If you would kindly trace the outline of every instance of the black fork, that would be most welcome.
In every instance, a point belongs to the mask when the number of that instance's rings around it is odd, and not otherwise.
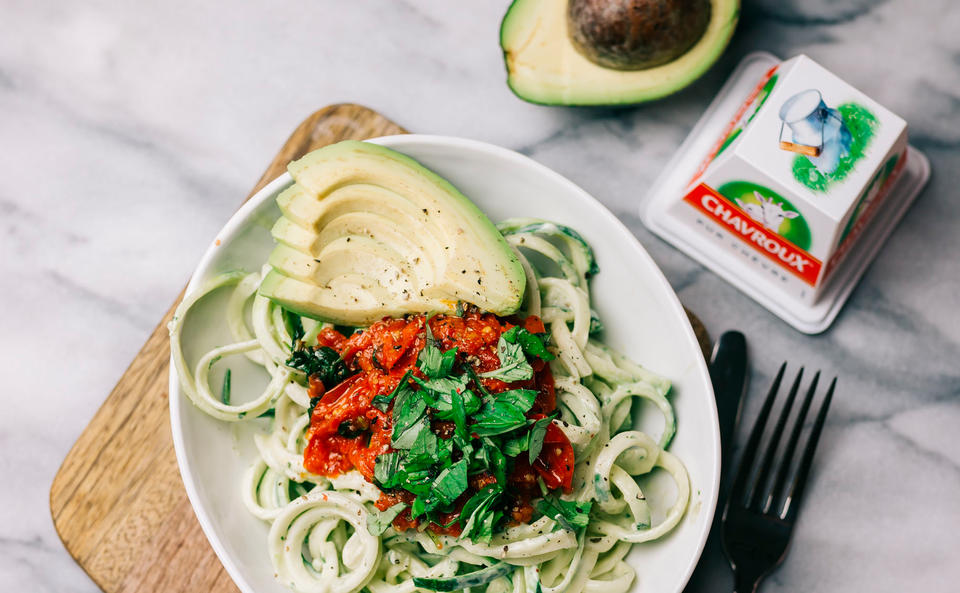
[[[722,543],[735,574],[735,593],[753,593],[762,579],[781,563],[785,557],[814,455],[836,384],[836,377],[832,380],[821,404],[792,480],[788,483],[792,462],[805,421],[817,388],[820,372],[816,373],[806,393],[779,461],[774,468],[778,447],[802,381],[803,369],[799,371],[792,385],[759,464],[755,463],[770,412],[777,397],[786,367],[786,362],[780,368],[751,432],[732,485],[722,518]],[[776,470],[771,483],[771,472]]]

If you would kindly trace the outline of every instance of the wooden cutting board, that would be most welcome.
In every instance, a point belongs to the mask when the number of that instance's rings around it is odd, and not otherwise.
[[[54,525],[69,553],[105,593],[190,592],[235,593],[239,592],[209,546],[190,505],[177,468],[169,421],[168,400],[169,347],[167,325],[180,298],[177,298],[68,454],[53,481],[49,500]],[[366,107],[353,104],[337,104],[320,109],[299,125],[283,146],[247,198],[285,171],[287,163],[314,149],[345,139],[360,140],[377,136],[407,133],[402,127]],[[690,315],[701,346],[709,349],[709,340],[701,322]]]

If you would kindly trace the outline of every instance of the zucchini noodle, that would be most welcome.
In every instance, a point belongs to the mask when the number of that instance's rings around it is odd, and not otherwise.
[[[633,544],[651,541],[672,530],[683,517],[690,495],[690,483],[683,463],[667,450],[677,426],[669,396],[670,382],[620,355],[592,337],[601,325],[590,303],[588,280],[597,270],[592,250],[573,229],[535,219],[511,219],[498,226],[524,266],[528,286],[523,313],[540,315],[547,329],[560,416],[552,422],[564,432],[575,451],[573,493],[562,496],[564,500],[592,503],[588,527],[573,532],[548,516],[501,530],[487,544],[413,529],[398,533],[391,526],[380,536],[370,535],[366,520],[378,513],[373,504],[381,492],[355,470],[332,479],[309,473],[303,465],[310,404],[302,373],[285,365],[292,351],[282,308],[257,293],[263,273],[228,272],[213,278],[183,300],[169,325],[172,357],[184,394],[201,411],[224,422],[257,421],[266,429],[254,439],[259,455],[242,479],[241,498],[253,516],[270,524],[267,549],[279,581],[301,593],[411,593],[432,590],[414,585],[414,578],[442,584],[443,590],[468,590],[473,593],[624,593],[630,589],[637,575],[625,559]],[[233,290],[226,308],[226,321],[235,342],[211,350],[190,367],[182,350],[181,335],[192,307],[207,294],[226,287]],[[244,403],[232,404],[214,393],[209,372],[217,362],[238,354],[263,367],[270,379],[261,394]],[[638,479],[659,467],[675,481],[676,493],[664,512],[653,513]],[[664,417],[662,433],[653,436],[632,427],[636,399],[645,400]],[[314,345],[321,323],[302,317],[306,342]]]

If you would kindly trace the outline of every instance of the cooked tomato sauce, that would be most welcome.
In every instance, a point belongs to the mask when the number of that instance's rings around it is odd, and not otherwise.
[[[371,405],[375,395],[392,393],[407,370],[424,379],[417,365],[418,356],[426,343],[426,318],[422,314],[401,319],[385,319],[362,331],[347,337],[332,329],[325,329],[318,335],[318,344],[336,350],[355,374],[338,385],[326,386],[314,377],[310,378],[309,395],[318,399],[313,411],[304,454],[304,466],[312,473],[332,477],[355,468],[372,483],[377,457],[391,451],[392,420],[390,412],[383,412]],[[499,368],[500,362],[496,349],[500,334],[519,324],[532,333],[543,333],[544,325],[538,317],[530,316],[522,320],[473,311],[461,316],[434,316],[429,321],[430,329],[442,352],[456,346],[458,363],[463,367],[470,366],[479,374]],[[549,424],[541,453],[531,466],[525,453],[515,458],[508,478],[505,513],[512,523],[530,522],[533,512],[530,500],[539,493],[538,476],[549,489],[571,490],[574,461],[573,448],[561,429]],[[537,358],[527,358],[535,373],[531,379],[509,383],[490,378],[481,378],[482,385],[493,394],[520,388],[537,390],[537,397],[527,416],[537,420],[556,409],[555,385],[548,364]],[[455,502],[455,511],[439,517],[447,527],[433,523],[428,526],[434,533],[459,535],[460,527],[455,521],[463,504],[482,487],[496,480],[486,472],[468,477],[469,489]],[[405,490],[397,489],[382,493],[376,507],[384,510],[399,502],[412,503],[415,496]],[[399,530],[418,526],[419,520],[411,519],[409,507],[394,520],[394,527]],[[432,430],[441,438],[450,438],[453,432],[453,422],[432,420]]]

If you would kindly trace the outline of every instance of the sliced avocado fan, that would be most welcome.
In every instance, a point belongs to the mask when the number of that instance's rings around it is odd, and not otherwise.
[[[739,15],[739,0],[710,0],[710,17],[702,36],[688,50],[669,62],[642,70],[621,70],[598,65],[580,53],[571,40],[567,15],[568,0],[513,0],[502,22],[500,40],[508,76],[508,85],[517,96],[529,102],[551,105],[622,105],[654,100],[679,91],[701,76],[721,55],[734,31]]]
[[[491,221],[453,185],[408,156],[378,145],[355,141],[345,141],[311,152],[287,167],[295,182],[276,198],[282,215],[271,231],[278,244],[269,257],[270,270],[261,284],[260,294],[298,314],[343,325],[365,326],[386,316],[397,317],[406,314],[452,312],[460,300],[499,315],[511,314],[520,307],[525,289],[525,276],[520,262]]]

